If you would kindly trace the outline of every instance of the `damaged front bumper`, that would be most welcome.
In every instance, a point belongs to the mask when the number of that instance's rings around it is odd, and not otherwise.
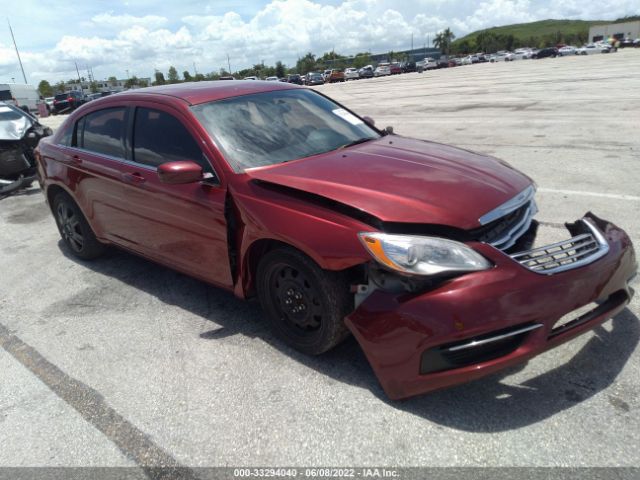
[[[379,289],[370,294],[345,320],[347,325],[359,342],[387,395],[392,399],[400,399],[473,380],[533,357],[595,327],[620,312],[631,299],[633,292],[629,284],[637,269],[635,254],[631,241],[622,229],[589,213],[580,221],[567,226],[573,237],[570,241],[509,255],[485,243],[476,243],[472,246],[495,264],[494,268],[457,277],[423,293],[393,293]],[[592,303],[594,308],[567,321],[566,315]],[[565,253],[557,254],[572,240],[577,247]]]

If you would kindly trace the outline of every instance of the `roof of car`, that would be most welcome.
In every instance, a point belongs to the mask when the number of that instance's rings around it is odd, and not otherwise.
[[[181,99],[191,104],[198,104],[242,95],[295,88],[303,88],[288,83],[274,82],[268,82],[252,80],[216,80],[212,81],[193,82],[150,87],[132,90],[118,94],[121,99],[123,95],[152,95],[169,96]]]

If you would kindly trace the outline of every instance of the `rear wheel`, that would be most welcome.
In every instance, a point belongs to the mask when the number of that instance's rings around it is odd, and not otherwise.
[[[307,354],[317,355],[328,351],[347,337],[348,332],[343,319],[353,308],[353,299],[349,291],[349,284],[344,273],[323,270],[312,260],[300,252],[291,248],[283,247],[267,253],[262,259],[258,267],[257,276],[258,295],[262,306],[268,317],[276,334],[292,347]]]
[[[84,216],[77,205],[69,195],[61,192],[56,195],[53,202],[53,207],[54,215],[61,237],[66,245],[76,257],[86,260],[90,260],[101,256],[105,250],[105,246],[98,241]]]

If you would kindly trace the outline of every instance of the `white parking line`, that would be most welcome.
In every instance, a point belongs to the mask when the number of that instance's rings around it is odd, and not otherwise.
[[[538,192],[558,193],[570,195],[575,195],[588,196],[610,198],[618,200],[636,201],[640,201],[640,196],[629,195],[623,194],[614,194],[582,191],[566,190],[546,188],[538,188]]]

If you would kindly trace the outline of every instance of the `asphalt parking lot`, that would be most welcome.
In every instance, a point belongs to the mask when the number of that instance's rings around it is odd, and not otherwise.
[[[640,323],[640,298],[602,327],[514,369],[466,385],[401,402],[387,400],[357,344],[352,339],[324,356],[312,358],[297,353],[272,338],[257,304],[238,301],[232,295],[117,250],[95,263],[80,263],[65,252],[40,190],[34,189],[0,200],[0,466],[131,466],[153,464],[195,466],[286,465],[489,466],[640,466]],[[379,126],[393,125],[396,133],[447,143],[501,157],[535,179],[538,186],[539,221],[562,236],[563,222],[575,220],[589,210],[625,228],[640,246],[640,76],[640,50],[603,55],[479,65],[323,86],[319,89],[362,115],[371,115]],[[63,117],[52,117],[44,121],[54,127]]]

